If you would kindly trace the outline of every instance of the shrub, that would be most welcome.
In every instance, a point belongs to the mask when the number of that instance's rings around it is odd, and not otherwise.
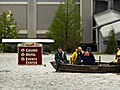
[[[4,48],[4,52],[8,52],[9,53],[14,51],[13,47],[10,45],[5,45]]]
[[[47,52],[51,53],[50,47],[49,46],[45,46],[44,51],[45,52]]]
[[[118,45],[115,37],[115,33],[114,28],[111,28],[110,33],[109,31],[108,42],[105,52],[107,54],[112,54],[117,52],[117,47]]]

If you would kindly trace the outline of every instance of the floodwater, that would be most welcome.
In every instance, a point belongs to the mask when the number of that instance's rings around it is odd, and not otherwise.
[[[18,65],[18,55],[15,53],[0,53],[0,90],[120,90],[120,75],[115,73],[108,73],[104,74],[94,73],[71,73],[55,72],[55,69],[51,66],[50,61],[52,61],[54,59],[54,55],[53,54],[47,55],[43,55],[43,65]],[[102,61],[106,61],[108,62],[113,60],[115,56],[113,55],[101,55],[101,57]],[[97,55],[95,57],[97,60],[99,56]],[[70,56],[71,55],[68,55],[68,59]],[[46,65],[46,66],[44,65],[45,63]]]

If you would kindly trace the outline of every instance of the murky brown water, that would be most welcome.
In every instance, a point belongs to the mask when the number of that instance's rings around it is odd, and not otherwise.
[[[46,68],[44,65],[39,66],[41,65],[34,66],[18,65],[18,58],[17,54],[10,54],[0,53],[0,90],[120,90],[120,75],[116,74],[109,73],[107,74],[101,74],[95,73],[97,74],[89,73],[61,73],[57,72],[57,74],[54,69],[50,64],[49,62],[53,60],[54,59],[54,55],[53,54],[47,55],[43,55],[43,64],[46,64]],[[102,59],[102,61],[111,61],[114,59],[114,55],[101,55]],[[99,56],[95,56],[96,58],[97,60]],[[70,57],[70,55],[67,56]]]

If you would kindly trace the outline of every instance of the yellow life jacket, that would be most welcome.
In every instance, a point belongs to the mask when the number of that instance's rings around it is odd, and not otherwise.
[[[76,50],[72,55],[69,61],[69,63],[73,64],[76,60],[77,58],[78,53],[77,55],[78,48],[77,50],[76,48]],[[82,55],[84,53],[83,49],[82,51],[81,49]]]
[[[117,53],[117,57],[118,56],[120,55],[120,49]],[[118,58],[116,58],[115,63],[119,62],[118,61]]]

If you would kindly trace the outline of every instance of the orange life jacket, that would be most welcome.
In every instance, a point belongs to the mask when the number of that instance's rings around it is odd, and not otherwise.
[[[85,51],[84,56],[89,56],[90,53],[87,51]]]

